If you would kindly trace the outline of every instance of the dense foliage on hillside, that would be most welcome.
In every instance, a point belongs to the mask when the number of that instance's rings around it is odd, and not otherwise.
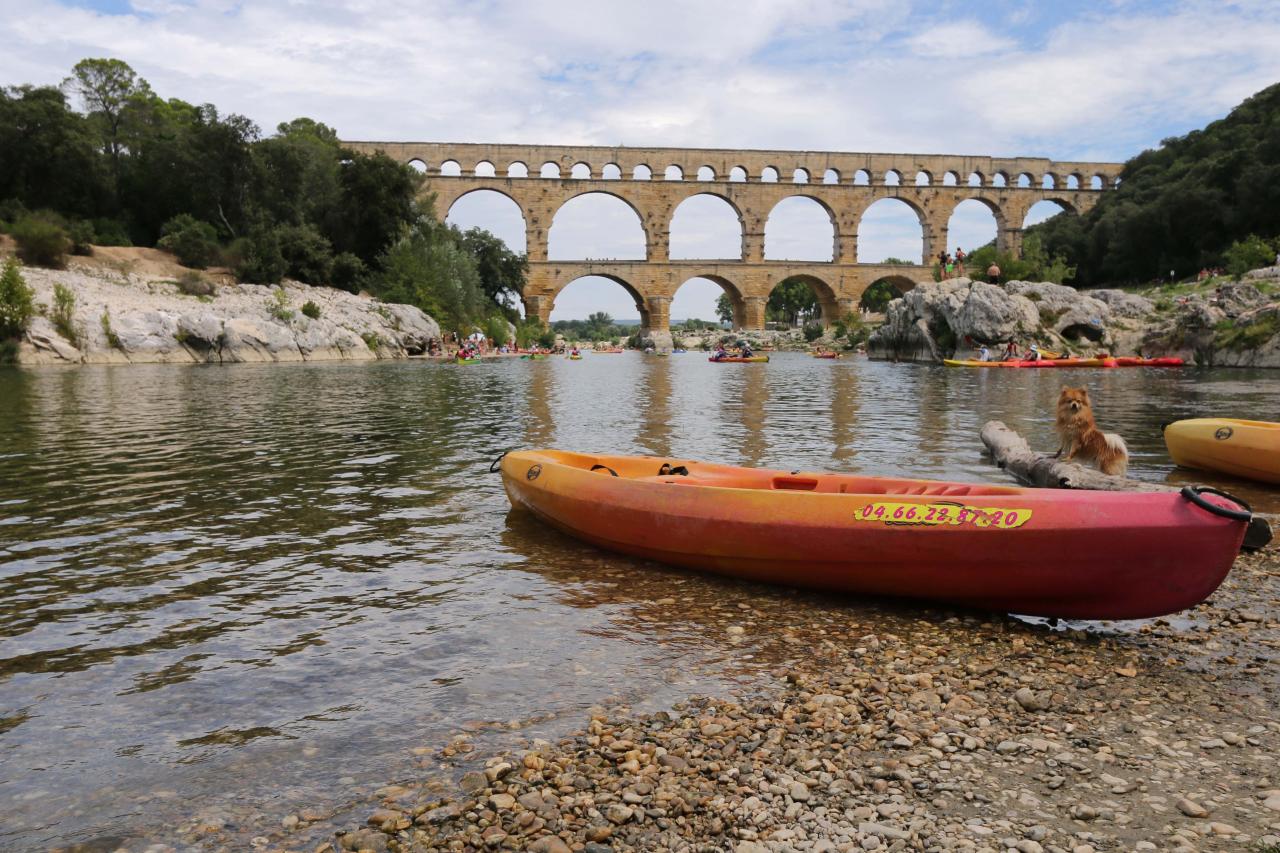
[[[356,291],[363,289],[424,308],[446,327],[467,332],[493,315],[516,316],[510,306],[523,288],[526,262],[493,236],[477,229],[463,233],[438,221],[430,203],[419,200],[420,175],[383,155],[366,156],[343,148],[334,130],[305,117],[282,124],[268,138],[245,116],[220,114],[216,107],[162,99],[125,62],[111,59],[87,59],[78,63],[61,87],[0,87],[0,226],[14,235],[28,262],[58,265],[69,251],[88,251],[88,245],[157,245],[194,269],[224,263],[246,282],[273,283],[284,277]]]
[[[1105,193],[1096,207],[1081,217],[1059,215],[1035,227],[1049,256],[1061,254],[1078,269],[1074,281],[1080,284],[1136,282],[1167,277],[1172,270],[1177,279],[1193,275],[1205,267],[1227,266],[1234,244],[1236,255],[1251,238],[1269,248],[1254,253],[1264,258],[1269,252],[1273,261],[1280,234],[1280,87],[1279,83],[1257,93],[1220,120],[1184,136],[1165,140],[1158,148],[1145,151],[1126,162],[1118,189]]]

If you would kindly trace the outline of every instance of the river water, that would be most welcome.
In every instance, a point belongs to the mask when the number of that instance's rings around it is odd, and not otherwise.
[[[537,446],[698,458],[735,464],[1008,482],[980,455],[979,426],[1000,418],[1043,449],[1054,450],[1053,407],[1063,382],[1088,384],[1104,430],[1122,432],[1132,452],[1132,475],[1153,481],[1218,483],[1271,513],[1280,509],[1277,490],[1172,469],[1159,433],[1160,423],[1201,414],[1280,419],[1280,374],[1239,370],[978,371],[777,354],[771,364],[714,365],[697,353],[660,358],[629,354],[461,366],[417,362],[209,367],[136,366],[0,370],[0,849],[29,849],[72,844],[106,851],[132,839],[170,839],[188,817],[219,821],[253,835],[302,806],[358,807],[380,783],[410,775],[423,763],[412,749],[438,746],[459,730],[513,737],[556,732],[596,703],[662,704],[752,678],[751,643],[732,647],[703,630],[701,615],[729,601],[784,593],[678,573],[595,551],[512,514],[488,463],[505,448]],[[868,620],[879,604],[849,601]]]

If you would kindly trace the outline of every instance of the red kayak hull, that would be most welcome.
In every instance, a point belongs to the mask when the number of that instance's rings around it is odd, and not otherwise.
[[[1191,607],[1215,591],[1230,569],[1243,539],[1247,523],[1212,514],[1175,492],[1137,493],[1054,490],[736,468],[686,460],[588,455],[555,451],[509,453],[502,462],[503,481],[513,506],[529,510],[554,527],[603,548],[674,565],[757,581],[867,595],[915,598],[1002,612],[1081,619],[1151,618]],[[657,475],[663,464],[688,468],[688,476]],[[1226,500],[1210,496],[1209,501],[1231,508]],[[974,524],[976,518],[998,519],[995,523]]]

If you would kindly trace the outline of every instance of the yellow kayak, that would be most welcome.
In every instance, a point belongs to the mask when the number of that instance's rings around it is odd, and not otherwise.
[[[1177,421],[1164,427],[1165,443],[1174,462],[1179,466],[1215,471],[1253,480],[1280,484],[1280,423],[1222,418],[1203,418]]]

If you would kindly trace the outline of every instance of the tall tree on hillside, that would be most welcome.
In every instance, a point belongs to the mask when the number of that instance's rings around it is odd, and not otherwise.
[[[89,117],[98,124],[105,150],[110,156],[114,176],[119,174],[122,149],[121,139],[126,110],[135,99],[149,97],[153,94],[146,80],[138,76],[130,66],[120,59],[83,59],[73,67],[72,74],[62,84],[79,96]]]
[[[417,201],[416,196],[422,179],[414,171],[381,153],[370,156],[363,156],[344,150],[339,173],[340,198],[322,229],[337,252],[350,252],[368,263],[374,263],[391,244],[403,235],[407,223],[413,223],[416,217],[434,218],[432,199]]]

